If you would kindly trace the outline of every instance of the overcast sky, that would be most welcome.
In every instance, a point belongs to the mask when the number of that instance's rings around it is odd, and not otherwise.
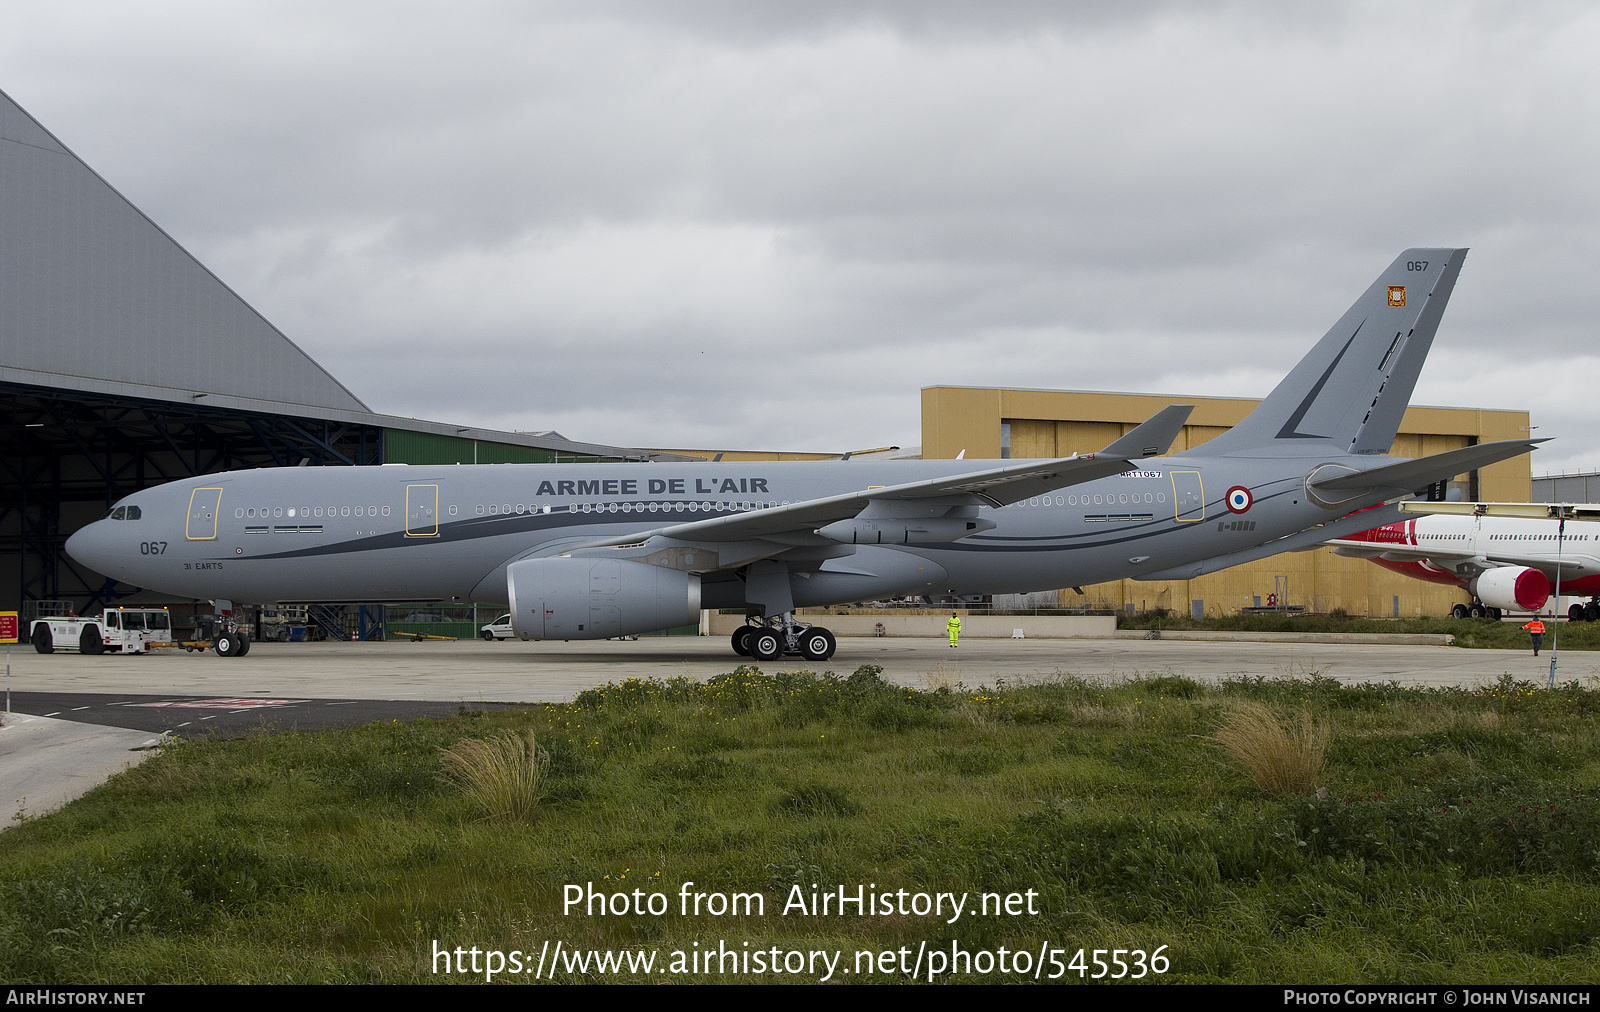
[[[1534,472],[1599,467],[1596,251],[1600,241],[1600,9],[1591,4],[923,3],[10,4],[0,42],[0,86],[376,411],[630,445],[836,450],[919,442],[919,388],[955,384],[1263,396],[1400,250],[1413,246],[1472,246],[1413,402],[1532,410],[1538,435],[1560,437],[1534,457]]]

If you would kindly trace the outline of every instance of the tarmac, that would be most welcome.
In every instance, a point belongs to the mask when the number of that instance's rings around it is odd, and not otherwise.
[[[241,729],[303,730],[454,713],[462,708],[568,702],[585,689],[629,678],[710,678],[744,663],[721,637],[647,637],[636,640],[567,642],[484,641],[256,643],[243,659],[169,650],[138,656],[34,653],[28,646],[10,648],[12,707],[0,726],[0,798],[6,817],[43,814],[146,757],[161,733],[238,733]],[[791,658],[761,666],[769,670],[825,669],[847,674],[863,664],[879,665],[888,680],[919,688],[1039,680],[1066,675],[1110,681],[1170,673],[1212,683],[1234,677],[1328,677],[1342,681],[1473,687],[1507,676],[1543,683],[1549,674],[1549,654],[1392,642],[1306,642],[1287,636],[1269,640],[1087,639],[969,639],[953,650],[941,639],[841,638],[836,656],[822,665]],[[1560,657],[1557,681],[1600,682],[1600,651],[1571,651]]]

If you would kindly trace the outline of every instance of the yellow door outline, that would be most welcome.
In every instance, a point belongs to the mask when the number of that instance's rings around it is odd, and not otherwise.
[[[214,540],[217,536],[217,518],[219,514],[220,500],[223,491],[221,487],[198,488],[192,492],[186,524],[186,540]],[[202,493],[214,493],[214,495],[202,495]]]
[[[1170,471],[1169,475],[1174,493],[1174,501],[1175,521],[1180,522],[1197,522],[1205,520],[1205,498],[1201,474],[1197,471]],[[1197,493],[1197,503],[1188,503],[1180,493],[1177,478],[1179,474],[1193,477],[1193,486],[1185,482],[1185,493]],[[1184,512],[1192,512],[1196,504],[1199,512],[1186,516]],[[1191,510],[1185,511],[1187,505]]]
[[[406,537],[436,537],[438,533],[438,485],[406,485]]]

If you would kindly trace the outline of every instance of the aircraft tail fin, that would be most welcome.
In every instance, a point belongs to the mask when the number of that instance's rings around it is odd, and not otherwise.
[[[1203,445],[1205,453],[1245,452],[1270,446],[1303,445],[1309,450],[1315,440],[1338,452],[1381,455],[1390,449],[1466,254],[1466,249],[1418,249],[1405,250],[1379,277],[1261,404],[1232,430]]]

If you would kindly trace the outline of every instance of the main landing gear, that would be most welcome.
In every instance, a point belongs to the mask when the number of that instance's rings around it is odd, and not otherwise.
[[[1452,609],[1452,616],[1458,619],[1471,618],[1477,619],[1488,618],[1494,621],[1499,621],[1502,616],[1501,608],[1485,606],[1481,601],[1474,600],[1470,605],[1457,604]]]
[[[752,618],[751,623],[740,627],[732,636],[732,647],[737,654],[761,661],[771,661],[785,655],[799,655],[812,662],[829,660],[836,650],[836,639],[828,629],[796,622],[790,612],[775,619]]]

